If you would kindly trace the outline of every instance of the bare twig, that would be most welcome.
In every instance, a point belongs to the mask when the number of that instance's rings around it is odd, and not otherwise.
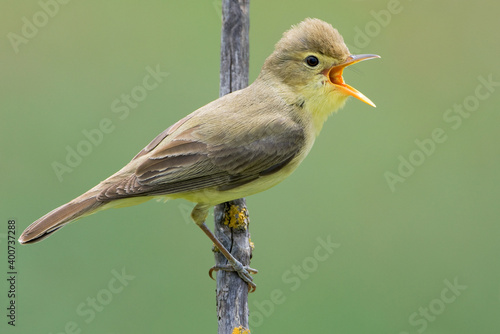
[[[249,17],[249,0],[223,0],[222,9],[221,60],[220,79],[220,96],[244,88],[248,85]],[[251,254],[248,212],[246,208],[245,198],[217,205],[214,210],[215,222],[215,235],[230,252],[238,260],[244,265],[249,265]],[[248,285],[234,272],[218,271],[217,276],[217,297],[218,334],[231,334],[236,327],[248,328]],[[224,266],[228,263],[222,254],[215,252],[216,266]]]

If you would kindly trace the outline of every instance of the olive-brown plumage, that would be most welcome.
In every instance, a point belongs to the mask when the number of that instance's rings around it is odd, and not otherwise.
[[[20,243],[32,243],[43,239],[65,225],[77,219],[111,207],[121,207],[140,203],[153,198],[183,198],[196,203],[192,216],[196,223],[213,239],[204,222],[209,207],[227,201],[254,194],[276,185],[292,173],[309,152],[328,115],[342,107],[349,95],[373,105],[366,97],[343,82],[342,73],[344,67],[364,59],[379,57],[374,55],[351,56],[341,36],[330,24],[317,19],[307,19],[285,33],[272,54],[267,58],[257,79],[249,87],[222,97],[204,106],[177,122],[159,135],[119,171],[77,198],[38,219],[25,230],[19,239]],[[249,274],[238,272],[245,280],[250,281]],[[229,259],[233,266],[237,266],[235,259]]]

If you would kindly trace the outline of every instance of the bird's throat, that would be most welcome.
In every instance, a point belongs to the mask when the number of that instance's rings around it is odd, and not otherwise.
[[[337,111],[344,106],[348,96],[335,91],[332,91],[310,97],[306,103],[312,117],[313,128],[316,136],[318,136],[325,122],[329,116],[333,113]]]

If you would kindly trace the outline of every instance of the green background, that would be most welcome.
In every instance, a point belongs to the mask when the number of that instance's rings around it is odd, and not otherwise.
[[[480,87],[480,77],[500,83],[498,1],[316,1],[251,1],[250,79],[255,80],[265,59],[285,29],[307,17],[319,17],[338,28],[353,53],[377,53],[383,58],[359,64],[345,71],[344,79],[378,104],[376,110],[352,98],[341,112],[330,117],[308,158],[289,179],[269,191],[248,198],[252,238],[256,245],[252,266],[259,269],[256,292],[250,296],[251,333],[500,333],[499,120],[500,86]],[[75,197],[119,169],[160,132],[180,118],[219,96],[220,1],[74,1],[60,5],[57,13],[16,51],[8,37],[21,32],[24,16],[32,23],[34,15],[43,9],[37,1],[0,0],[0,154],[2,182],[0,239],[2,278],[7,276],[6,232],[8,219],[16,219],[18,234],[35,219]],[[75,325],[81,333],[216,333],[215,284],[206,274],[213,261],[210,242],[188,218],[193,204],[179,200],[163,204],[152,201],[138,206],[99,213],[68,227],[43,243],[17,247],[17,327],[6,325],[7,279],[1,279],[1,332],[34,333],[73,333]],[[158,66],[170,75],[123,119],[110,108],[113,101],[142,83],[147,68]],[[74,149],[86,138],[81,131],[97,129],[101,119],[111,119],[113,127],[82,161],[59,181],[51,165],[56,161],[65,164],[68,146]],[[391,188],[386,178],[388,172],[397,175],[402,159],[411,159],[419,165]],[[93,317],[76,313],[79,307],[89,313],[88,297],[107,302]],[[428,139],[438,127],[445,133],[432,152]],[[124,286],[114,281],[112,270],[134,276]],[[324,253],[317,238],[337,244],[332,254]],[[415,139],[427,143],[428,155],[419,152]],[[472,110],[460,116],[453,111],[454,106]],[[461,287],[454,292],[446,286],[456,283]]]

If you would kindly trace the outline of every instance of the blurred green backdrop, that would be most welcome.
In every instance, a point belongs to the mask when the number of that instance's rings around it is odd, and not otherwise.
[[[254,81],[265,58],[286,29],[308,16],[321,18],[338,28],[353,53],[376,53],[383,57],[348,68],[343,78],[378,104],[376,110],[354,99],[328,121],[308,158],[292,177],[272,190],[248,198],[252,237],[256,247],[251,265],[261,271],[255,278],[259,289],[250,298],[252,333],[500,333],[500,318],[499,129],[500,76],[498,35],[500,3],[492,1],[318,1],[251,1],[250,78]],[[2,272],[7,276],[6,232],[8,219],[16,219],[18,234],[35,219],[75,197],[119,169],[160,132],[185,115],[218,97],[220,29],[220,1],[107,1],[1,0],[0,22],[1,194],[1,244]],[[216,333],[215,284],[206,274],[213,261],[210,242],[188,218],[193,204],[174,200],[166,204],[151,202],[131,208],[103,212],[78,222],[40,244],[18,247],[17,326],[7,326],[8,281],[2,278],[1,303],[2,315],[1,332],[41,333]],[[58,177],[53,163],[65,164],[69,149],[86,153]],[[153,90],[140,90],[145,75],[156,68],[165,73]],[[141,100],[117,113],[122,95],[134,92]],[[94,144],[85,146],[86,133],[94,133]],[[104,118],[108,124],[96,134]]]

